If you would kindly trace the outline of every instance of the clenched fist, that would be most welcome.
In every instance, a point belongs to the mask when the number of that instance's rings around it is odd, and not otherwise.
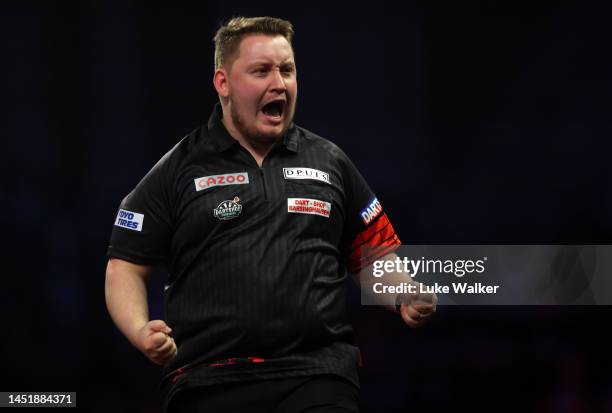
[[[438,299],[435,293],[421,293],[417,292],[412,294],[406,294],[399,296],[396,302],[400,315],[405,323],[412,328],[417,328],[427,323],[436,311]]]
[[[137,344],[138,349],[144,353],[150,360],[159,365],[164,365],[171,361],[176,357],[177,351],[177,347],[174,340],[170,335],[172,329],[162,320],[151,320],[140,329],[138,333]]]

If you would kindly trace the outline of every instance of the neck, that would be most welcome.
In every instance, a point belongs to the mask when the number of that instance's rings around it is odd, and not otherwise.
[[[230,120],[229,122],[225,115],[221,118],[223,123],[230,135],[240,143],[254,158],[259,166],[261,166],[264,160],[276,142],[274,141],[261,141],[253,139],[250,139],[239,132]]]

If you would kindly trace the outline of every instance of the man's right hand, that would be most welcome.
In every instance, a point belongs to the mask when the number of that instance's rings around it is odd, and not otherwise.
[[[139,330],[137,340],[137,348],[141,351],[153,362],[160,365],[164,365],[171,361],[176,357],[177,351],[177,347],[174,340],[170,335],[172,329],[162,320],[151,320]]]

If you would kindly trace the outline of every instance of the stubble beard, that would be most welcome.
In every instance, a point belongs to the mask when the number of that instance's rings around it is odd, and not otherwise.
[[[255,127],[249,128],[234,104],[230,104],[230,114],[232,122],[240,134],[247,140],[261,144],[272,144],[279,140],[285,133],[289,126],[284,126],[280,134],[270,135],[261,134]]]

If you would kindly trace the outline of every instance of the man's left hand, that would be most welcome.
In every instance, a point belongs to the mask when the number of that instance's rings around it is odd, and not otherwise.
[[[404,322],[409,326],[413,328],[417,328],[420,327],[428,322],[436,311],[437,303],[438,300],[436,294],[430,293],[432,294],[420,294],[416,297],[411,297],[407,304],[400,304],[400,314]]]

